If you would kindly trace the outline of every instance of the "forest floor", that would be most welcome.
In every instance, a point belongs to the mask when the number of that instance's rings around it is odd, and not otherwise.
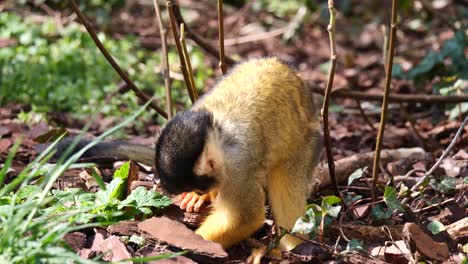
[[[382,191],[377,194],[377,201],[372,202],[370,188],[371,169],[367,169],[349,185],[346,179],[357,169],[372,166],[372,160],[364,154],[374,151],[380,116],[380,101],[346,97],[334,98],[330,119],[332,151],[337,168],[340,191],[350,202],[347,209],[342,208],[341,216],[325,227],[320,227],[314,243],[309,243],[293,253],[285,252],[280,256],[272,256],[264,260],[319,263],[338,259],[345,263],[403,263],[422,260],[434,263],[460,263],[466,260],[468,237],[468,181],[468,126],[464,127],[454,147],[431,176],[431,180],[424,190],[410,198],[403,212],[392,212],[384,203],[384,188],[393,177],[397,191],[412,187],[435,163],[452,141],[463,120],[462,114],[450,120],[446,117],[450,109],[445,103],[420,100],[398,100],[390,102],[382,149],[386,151],[407,151],[404,155],[392,154],[380,164],[379,184]],[[90,258],[105,252],[104,260],[117,260],[121,257],[144,256],[186,250],[187,254],[174,258],[172,263],[189,263],[193,261],[201,263],[242,263],[247,259],[252,249],[261,245],[268,246],[275,232],[270,214],[263,227],[250,238],[225,252],[216,244],[200,240],[192,231],[209,211],[209,207],[204,207],[200,213],[187,213],[175,205],[163,212],[163,217],[120,222],[105,228],[92,228],[67,234],[65,240],[81,257]],[[256,13],[247,8],[227,10],[225,16],[226,54],[237,54],[242,58],[274,55],[295,66],[311,87],[318,91],[325,86],[327,75],[323,69],[329,59],[329,42],[325,24],[320,18],[301,25],[300,34],[287,42],[279,40],[283,34],[251,33],[238,44],[234,38],[253,27],[252,33],[258,31],[256,22],[271,18],[270,14],[263,12]],[[381,47],[383,40],[381,29],[376,23],[367,23],[355,32],[350,33],[355,22],[339,16],[337,27],[338,66],[335,75],[334,90],[342,89],[370,93],[382,93],[385,76]],[[17,122],[19,112],[31,109],[27,104],[9,104],[0,107],[0,160],[2,164],[15,141],[21,138],[21,143],[8,175],[9,182],[37,156],[36,149],[40,137],[57,127],[63,127],[73,134],[78,134],[83,124],[83,120],[74,120],[69,113],[53,113],[54,121],[27,125]],[[398,63],[406,70],[415,67],[428,50],[439,50],[455,33],[440,21],[430,28],[411,29],[403,26],[399,31],[396,51]],[[128,34],[137,35],[143,48],[154,49],[160,46],[159,34],[154,26],[153,10],[125,9],[115,12],[108,34],[116,38]],[[204,2],[191,5],[193,31],[207,39],[217,40],[217,12],[204,12],[214,7]],[[86,170],[70,169],[53,186],[58,189],[76,187],[91,191],[98,187]],[[393,79],[390,93],[418,96],[432,93],[434,80],[417,85],[411,80]],[[129,125],[125,129],[129,142],[152,145],[161,126],[149,120],[143,131]],[[127,183],[130,190],[138,186],[158,189],[150,168],[138,164],[138,172],[132,176],[134,182]],[[93,137],[109,129],[119,117],[105,118],[98,116],[87,132],[87,136]],[[118,162],[104,158],[97,161],[103,179],[109,182]],[[213,68],[219,77],[218,60],[207,54],[205,63]],[[312,201],[333,193],[328,187],[310,197]],[[133,235],[144,236],[147,242],[141,246],[127,238]],[[287,30],[288,24],[277,18],[271,27]],[[215,77],[208,80],[204,90],[208,91],[215,82]],[[442,223],[443,229],[436,232],[430,223]],[[324,149],[321,154],[321,162],[326,169],[326,157]],[[350,156],[361,162],[349,161]],[[351,241],[359,241],[356,247]]]

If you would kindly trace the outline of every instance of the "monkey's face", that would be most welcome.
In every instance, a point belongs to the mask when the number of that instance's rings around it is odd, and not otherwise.
[[[193,169],[197,160],[201,154],[205,145],[208,131],[212,128],[213,124],[211,113],[204,111],[188,111],[177,114],[162,130],[156,145],[156,156],[155,154],[156,173],[159,177],[162,187],[171,194],[178,194],[183,192],[194,191],[204,193],[213,188],[216,182],[214,178],[209,176],[199,176],[194,174]]]

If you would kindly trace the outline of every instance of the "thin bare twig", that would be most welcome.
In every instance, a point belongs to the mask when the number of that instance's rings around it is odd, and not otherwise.
[[[176,21],[174,13],[174,5],[172,1],[168,0],[166,3],[166,5],[169,15],[171,27],[176,46],[178,53],[180,62],[180,66],[188,92],[190,99],[193,104],[196,100],[195,96],[192,89],[190,79],[188,75],[188,72],[183,53],[183,49],[181,44],[179,40],[179,36],[177,30]],[[182,24],[184,23],[180,23],[178,24]]]
[[[330,66],[323,104],[321,111],[322,120],[323,124],[324,136],[324,141],[326,149],[327,159],[331,182],[334,188],[335,195],[341,199],[343,205],[345,205],[344,201],[339,190],[336,178],[335,171],[335,166],[332,153],[331,147],[331,143],[328,119],[328,111],[330,98],[330,94],[332,89],[336,64],[336,54],[335,31],[335,17],[336,11],[333,4],[333,0],[328,0],[328,6],[330,14],[330,23],[327,28],[328,33],[329,31],[330,47]]]
[[[453,202],[455,202],[455,198],[451,198],[446,200],[445,200],[439,203],[433,204],[429,206],[419,209],[413,211],[414,213],[418,213],[434,209],[435,208],[437,208]]]
[[[128,76],[120,67],[113,58],[108,52],[98,38],[96,33],[93,28],[91,24],[80,10],[77,4],[74,0],[69,0],[70,5],[90,35],[92,39],[101,52],[114,69],[119,75],[128,85],[139,98],[146,102],[151,100],[149,105],[154,109],[162,116],[167,119],[168,116],[166,112],[162,109],[149,97],[140,90]]]
[[[183,55],[187,69],[187,74],[189,78],[191,89],[191,91],[196,102],[197,99],[198,101],[198,95],[193,75],[193,72],[189,55],[188,53],[186,44],[185,39],[185,33],[184,24],[180,24],[180,38],[179,40],[182,47]]]
[[[225,74],[227,70],[227,66],[225,63],[224,39],[224,29],[223,8],[223,0],[218,0],[217,3],[218,20],[219,36],[219,67],[220,67],[223,74]]]
[[[411,181],[415,182],[416,180],[416,178],[410,176],[413,174],[419,172],[424,172],[424,170],[417,169],[413,169],[409,171],[404,175],[402,176],[395,176],[394,179],[395,182],[406,181]]]
[[[418,94],[412,94],[390,93],[388,99],[389,101],[394,103],[398,102],[417,103],[442,104],[468,102],[468,94],[455,95],[449,96],[436,95]],[[339,89],[332,91],[333,98],[348,98],[359,99],[365,101],[382,101],[383,95],[379,93],[374,93],[355,91],[348,89]],[[313,84],[310,84],[310,89],[315,93],[319,94],[324,95],[325,91],[324,89]]]
[[[458,139],[462,133],[463,130],[468,121],[468,115],[466,115],[464,120],[461,124],[454,137],[449,145],[444,151],[440,157],[434,165],[432,166],[430,170],[426,172],[424,176],[411,188],[411,191],[416,191],[432,174],[440,165],[445,158],[453,148],[456,144]],[[403,205],[404,204],[409,200],[406,198],[402,200]]]
[[[277,29],[273,29],[269,31],[248,35],[237,37],[238,38],[225,39],[224,44],[226,46],[233,46],[247,43],[260,41],[270,39],[275,37],[281,35],[285,34],[290,28],[290,26],[289,25]]]
[[[373,124],[369,119],[367,115],[365,113],[363,107],[362,109],[361,101],[358,99],[356,99],[356,103],[358,107],[360,115],[363,117],[364,121],[368,124],[372,131],[376,131],[376,129]]]
[[[153,4],[155,9],[156,16],[156,20],[159,26],[159,30],[161,39],[161,43],[163,63],[164,73],[163,71],[165,87],[166,101],[166,111],[168,115],[168,119],[172,119],[173,115],[172,99],[171,92],[171,82],[170,75],[168,58],[167,39],[167,31],[163,23],[160,9],[157,0],[153,0]]]
[[[179,5],[176,3],[172,3],[173,9],[172,8],[174,17],[178,24],[182,24],[182,23],[186,25],[185,29],[187,37],[191,39],[196,43],[204,50],[208,53],[215,57],[218,57],[219,53],[219,51],[207,41],[202,38],[193,32],[187,25],[182,17]],[[232,65],[236,64],[236,61],[228,56],[225,56],[225,61],[228,66],[232,66]]]
[[[373,164],[372,179],[372,187],[371,191],[373,199],[375,199],[375,189],[377,182],[377,178],[379,169],[380,153],[382,145],[386,120],[387,113],[389,100],[388,101],[390,90],[391,78],[394,53],[394,46],[396,34],[397,22],[397,0],[392,0],[392,9],[391,28],[390,32],[388,54],[386,72],[385,87],[383,99],[381,117],[379,129],[377,139],[374,157]],[[391,181],[393,182],[393,178]]]

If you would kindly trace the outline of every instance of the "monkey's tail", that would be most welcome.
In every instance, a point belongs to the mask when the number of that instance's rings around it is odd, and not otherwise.
[[[117,160],[131,160],[145,164],[150,166],[154,166],[155,149],[144,145],[134,144],[126,142],[116,141],[112,141],[110,142],[101,142],[91,148],[84,153],[81,158],[91,159],[104,158],[113,158]],[[57,160],[63,156],[75,139],[72,137],[68,137],[59,142],[55,148],[56,152],[52,158],[52,160]],[[70,153],[69,156],[77,152],[92,141],[88,139],[80,139],[74,148]],[[46,145],[41,143],[36,150],[40,151],[45,149]]]

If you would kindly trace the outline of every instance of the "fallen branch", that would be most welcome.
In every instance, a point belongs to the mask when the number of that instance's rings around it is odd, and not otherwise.
[[[91,24],[80,10],[78,6],[74,0],[69,0],[70,5],[90,35],[92,39],[101,52],[114,69],[119,75],[128,85],[139,98],[146,102],[151,100],[149,105],[154,109],[162,116],[167,119],[168,117],[167,113],[162,109],[149,97],[141,91],[115,61],[105,48],[99,39]]]
[[[372,242],[385,241],[389,240],[389,234],[384,231],[384,226],[369,226],[360,225],[354,224],[333,223],[328,226],[328,231],[331,236],[337,237],[341,235],[341,232],[345,233],[346,237],[350,239],[354,239],[363,240],[367,242]],[[394,225],[392,226],[385,226],[385,227],[390,233],[392,238],[400,240],[402,237],[403,225]]]
[[[346,181],[349,176],[357,169],[367,166],[371,167],[374,152],[369,152],[365,153],[360,153],[335,161],[336,172],[335,172],[338,183]],[[414,158],[422,160],[425,156],[425,151],[421,148],[402,148],[400,149],[382,150],[381,155],[381,162],[386,163],[408,157],[415,154]],[[315,192],[330,185],[330,176],[325,164],[321,163],[314,174],[312,184],[314,193]]]
[[[447,226],[446,227],[447,232],[452,239],[456,241],[460,239],[468,237],[468,217],[466,217],[462,219]]]
[[[224,44],[226,45],[224,46],[233,46],[247,43],[270,39],[275,37],[281,35],[285,34],[290,28],[290,26],[289,25],[284,27],[272,30],[267,32],[263,32],[255,34],[237,37],[237,38],[226,39]]]
[[[464,102],[468,102],[468,94],[457,95],[449,96],[436,95],[416,94],[410,94],[390,93],[388,98],[390,102],[424,103],[437,104],[457,103]],[[357,99],[365,101],[382,101],[383,96],[379,93],[372,93],[356,91],[353,91],[349,89],[339,89],[332,91],[331,95],[335,98],[350,98]],[[325,90],[322,88],[315,85],[311,85],[311,91],[319,94],[324,95]]]

